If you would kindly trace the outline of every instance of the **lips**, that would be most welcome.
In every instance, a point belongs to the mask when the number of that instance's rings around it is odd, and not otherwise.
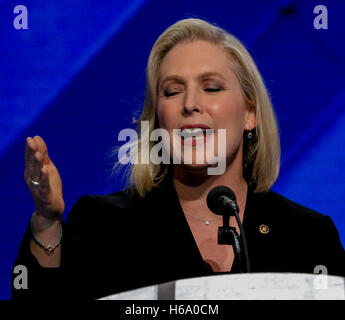
[[[195,128],[210,129],[210,127],[204,124],[186,124],[184,125],[179,128],[181,131],[187,128]]]
[[[209,135],[211,130],[206,130],[208,129],[212,129],[208,126],[203,124],[187,124],[180,127],[180,131],[178,133],[181,139],[181,141],[184,145],[186,143],[194,145],[198,142],[205,142],[206,136],[207,135]]]
[[[187,124],[180,127],[179,136],[185,140],[189,138],[202,136],[206,134],[206,130],[211,128],[209,126],[202,124]]]

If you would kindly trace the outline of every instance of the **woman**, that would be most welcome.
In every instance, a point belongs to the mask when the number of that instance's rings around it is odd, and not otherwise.
[[[96,298],[127,290],[177,279],[227,272],[239,272],[239,266],[231,245],[218,245],[217,238],[218,227],[222,225],[222,219],[207,208],[206,196],[214,186],[225,185],[235,192],[239,209],[239,215],[246,233],[252,272],[300,272],[313,273],[315,266],[324,265],[330,274],[345,275],[344,251],[336,229],[330,218],[295,203],[269,190],[278,177],[280,157],[279,139],[275,115],[263,81],[249,53],[237,39],[222,29],[198,19],[186,19],[177,22],[165,31],[154,44],[148,61],[146,96],[143,112],[138,122],[138,146],[144,145],[147,134],[141,135],[142,121],[149,121],[149,133],[158,128],[165,129],[170,135],[166,147],[174,153],[182,145],[188,145],[193,158],[189,164],[186,160],[186,150],[181,152],[181,164],[166,164],[140,163],[130,165],[130,186],[124,191],[105,196],[85,196],[79,199],[72,209],[65,225],[61,219],[64,209],[61,180],[58,171],[50,159],[44,141],[38,136],[27,139],[25,179],[34,199],[36,208],[22,243],[15,265],[26,265],[30,281],[28,290],[12,289],[12,297],[76,297]],[[218,141],[220,129],[225,129],[225,145],[217,145],[211,150],[215,156],[223,155],[226,165],[222,175],[210,175],[208,169],[215,165],[206,160],[207,145],[197,150],[198,143],[208,141],[209,137],[204,137],[205,129],[213,129],[212,138]],[[193,128],[202,137],[176,137],[176,128],[188,136]],[[202,163],[195,161],[201,151],[205,151]],[[235,220],[232,216],[229,224],[240,232]],[[150,151],[155,143],[150,142]]]

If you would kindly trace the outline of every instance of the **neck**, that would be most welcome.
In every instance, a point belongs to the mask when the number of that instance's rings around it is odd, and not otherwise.
[[[223,185],[232,189],[236,196],[237,203],[240,208],[240,218],[243,219],[244,209],[243,203],[244,205],[247,195],[248,187],[246,182],[243,177],[243,167],[242,148],[240,148],[236,154],[231,160],[227,160],[227,165],[224,173],[220,175],[207,175],[207,168],[200,168],[190,167],[183,165],[174,165],[172,172],[173,183],[180,201],[182,207],[185,212],[193,213],[203,217],[214,215],[208,208],[206,199],[209,192],[215,186]]]
[[[207,170],[203,169],[198,170],[196,169],[190,169],[179,166],[175,166],[173,169],[173,182],[177,193],[181,203],[190,204],[201,202],[206,204],[206,199],[209,191],[214,187],[220,185],[226,186],[233,190],[236,196],[238,203],[243,201],[246,197],[247,189],[247,184],[242,175],[242,166],[239,168],[228,166],[222,175],[207,175]]]

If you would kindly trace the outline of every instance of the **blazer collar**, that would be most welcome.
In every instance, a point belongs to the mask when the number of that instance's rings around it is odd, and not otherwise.
[[[242,224],[245,232],[246,236],[254,237],[255,239],[270,238],[266,232],[268,226],[268,233],[270,232],[273,221],[274,213],[273,215],[270,200],[271,191],[264,193],[254,193],[253,187],[248,187],[245,210]],[[153,190],[151,195],[152,197],[150,203],[157,203],[159,208],[166,208],[169,213],[169,219],[175,220],[178,216],[180,220],[182,217],[185,221],[185,218],[175,187],[174,187],[171,174],[169,173],[159,186]]]

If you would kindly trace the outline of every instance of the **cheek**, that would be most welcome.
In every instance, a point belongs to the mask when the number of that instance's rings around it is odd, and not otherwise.
[[[159,124],[159,128],[164,128],[168,130],[174,128],[175,128],[175,123],[177,119],[177,115],[176,112],[173,107],[165,103],[160,103],[157,107],[157,117]]]
[[[232,100],[228,99],[213,105],[209,110],[212,117],[215,122],[215,125],[219,128],[223,128],[233,130],[231,128],[244,126],[245,108],[241,101],[228,102]]]
[[[158,104],[157,109],[157,117],[160,129],[161,128],[166,128],[166,119],[169,119],[167,109],[164,105],[165,104]]]

